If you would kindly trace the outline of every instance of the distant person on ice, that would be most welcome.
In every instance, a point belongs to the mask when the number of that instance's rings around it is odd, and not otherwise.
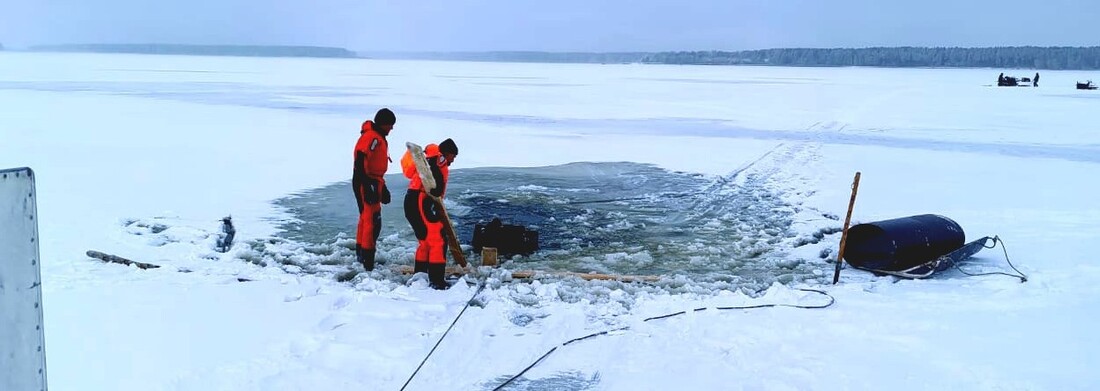
[[[424,272],[428,274],[430,286],[435,289],[447,289],[449,286],[445,280],[446,254],[447,243],[444,237],[443,211],[439,203],[443,202],[449,175],[449,168],[458,154],[458,148],[454,141],[449,138],[438,144],[429,144],[424,149],[425,156],[437,187],[426,191],[410,155],[407,151],[401,160],[403,174],[411,180],[404,201],[405,215],[418,241],[418,246],[414,255],[414,273]]]
[[[1033,82],[1033,87],[1038,87],[1039,85],[1039,73],[1037,72],[1034,77]]]
[[[1003,86],[1007,83],[1005,83],[1005,78],[1003,72],[999,74],[998,79],[998,86]]]
[[[396,122],[395,114],[387,108],[381,108],[375,115],[373,121],[367,120],[361,125],[361,134],[354,148],[354,161],[352,186],[359,210],[359,215],[356,238],[356,259],[368,271],[372,271],[375,264],[376,242],[381,230],[381,204],[388,204],[391,200],[391,195],[385,184],[384,178],[389,162],[387,137]]]

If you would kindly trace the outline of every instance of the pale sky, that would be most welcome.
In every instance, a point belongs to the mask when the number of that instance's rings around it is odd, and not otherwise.
[[[998,1],[972,0],[891,1],[887,0],[398,0],[0,0],[0,44],[10,47],[67,43],[155,43],[304,45],[333,46],[362,51],[489,51],[493,50],[596,51],[732,50],[784,47],[948,46],[1100,46],[1100,4],[1093,0]]]

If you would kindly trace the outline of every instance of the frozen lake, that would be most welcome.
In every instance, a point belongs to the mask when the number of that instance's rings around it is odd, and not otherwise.
[[[1066,120],[1069,112],[1087,113],[1099,94],[1067,88],[1089,75],[1077,72],[1046,72],[1044,88],[995,88],[987,81],[993,70],[729,67],[634,65],[524,64],[316,59],[272,59],[129,55],[4,53],[8,77],[0,82],[0,91],[114,97],[135,100],[268,111],[271,118],[368,118],[376,107],[389,106],[399,113],[399,125],[391,137],[396,158],[405,139],[423,144],[452,136],[463,146],[449,201],[462,242],[469,244],[474,225],[495,217],[541,231],[542,252],[504,265],[509,268],[626,274],[685,275],[695,281],[726,280],[758,291],[773,282],[821,281],[833,249],[794,249],[817,243],[840,228],[838,215],[800,205],[815,190],[771,176],[776,172],[798,172],[797,166],[818,158],[815,145],[845,145],[1100,162],[1100,134],[1088,120]],[[333,157],[327,170],[293,178],[298,187],[276,186],[292,197],[268,193],[280,211],[252,217],[272,226],[262,230],[293,240],[307,255],[288,258],[263,245],[264,236],[243,257],[257,264],[288,264],[289,271],[333,274],[343,280],[355,275],[347,238],[354,237],[355,209],[344,181],[346,164]],[[382,262],[408,264],[414,244],[399,202],[385,208]],[[634,159],[628,147],[669,136],[679,137],[688,148],[701,148],[698,155],[674,156],[653,145]],[[185,145],[247,139],[252,129],[234,128],[187,140]],[[713,160],[714,146],[706,140],[731,140],[749,153],[722,157],[740,162],[735,166]],[[353,143],[356,131],[320,126],[309,131],[312,138]],[[228,153],[275,153],[280,162],[294,168],[296,155],[309,155],[280,145],[263,150]],[[488,148],[484,134],[505,134],[509,142]],[[573,140],[592,137],[609,140],[588,143],[578,152]],[[390,175],[395,194],[403,194],[403,177]],[[1059,132],[1029,131],[1056,123]],[[185,133],[204,121],[188,118]],[[553,144],[569,145],[573,152],[564,154]],[[614,161],[644,161],[658,166],[618,163]],[[739,181],[727,181],[746,168]],[[213,166],[204,175],[218,175]]]
[[[30,166],[36,170],[50,388],[124,390],[397,389],[475,291],[467,285],[439,293],[392,273],[357,274],[351,258],[350,153],[362,121],[386,105],[399,115],[391,145],[455,138],[461,150],[449,199],[462,233],[493,213],[545,231],[546,252],[511,260],[504,268],[667,274],[659,285],[552,280],[516,285],[490,275],[487,287],[425,368],[439,376],[418,378],[417,388],[489,389],[564,340],[629,324],[635,329],[563,349],[520,380],[521,388],[723,389],[735,378],[744,389],[1095,389],[1098,340],[1086,325],[1095,323],[1100,271],[1093,262],[1100,221],[1096,200],[1100,129],[1094,118],[1100,93],[1073,89],[1075,81],[1100,80],[1096,73],[1042,71],[1042,88],[992,88],[998,74],[1031,75],[1033,70],[720,67],[692,66],[532,64],[27,53],[0,52],[0,167]],[[845,269],[840,285],[825,287],[855,171],[863,173],[853,221],[864,222],[928,213],[947,215],[964,227],[968,240],[998,234],[1029,282],[948,272],[932,280],[901,281]],[[839,304],[826,310],[705,311],[667,321],[640,323],[641,318],[708,306],[819,302],[793,289],[807,285],[829,290]],[[398,206],[390,204],[380,245],[387,265],[409,265],[413,246]],[[213,252],[219,218],[232,214],[240,243],[226,255]],[[89,260],[86,250],[98,250],[164,266],[155,270],[136,270]],[[973,272],[1005,269],[999,249],[980,253],[964,266]],[[451,362],[491,356],[496,364],[449,370]]]

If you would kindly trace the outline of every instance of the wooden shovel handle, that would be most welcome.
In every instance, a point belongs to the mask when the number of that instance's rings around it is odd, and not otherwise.
[[[854,179],[850,200],[847,213],[843,227],[834,273],[833,284],[836,284],[839,280],[839,276],[842,265],[848,230],[857,193],[861,174],[860,172],[856,172]]]

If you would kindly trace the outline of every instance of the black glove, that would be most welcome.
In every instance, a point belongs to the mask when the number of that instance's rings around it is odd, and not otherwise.
[[[442,196],[442,188],[439,186],[435,187],[429,191],[429,194],[437,198]]]
[[[389,204],[391,201],[391,194],[388,188],[389,187],[384,184],[382,186],[382,191],[380,199],[381,204]]]
[[[379,203],[379,197],[378,184],[377,180],[369,178],[364,181],[363,186],[363,195],[364,201],[368,204],[373,205]]]
[[[353,188],[353,192],[355,199],[355,203],[357,204],[360,215],[362,212],[364,207],[364,203],[362,197],[362,185],[357,178],[353,178],[352,186]]]
[[[362,183],[363,181],[363,177],[364,176],[360,175],[359,170],[354,170],[353,173],[352,179],[352,183],[357,185]]]

